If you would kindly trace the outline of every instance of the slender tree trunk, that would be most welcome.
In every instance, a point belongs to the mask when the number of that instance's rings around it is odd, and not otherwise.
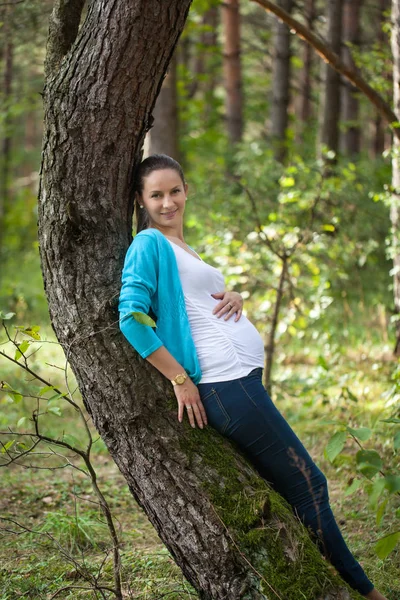
[[[174,55],[171,60],[166,77],[163,82],[161,90],[158,96],[153,114],[154,124],[149,133],[149,145],[148,154],[161,153],[166,154],[179,161],[179,125],[177,101],[177,74],[176,70],[177,64],[176,56]]]
[[[385,145],[387,129],[381,114],[377,111],[373,120],[371,135],[371,143],[369,155],[373,159],[380,157],[385,149]],[[387,42],[387,35],[383,31],[383,25],[385,21],[385,17],[384,14],[388,7],[388,0],[379,0],[378,8],[377,21],[376,38],[380,49],[382,49]],[[389,77],[393,77],[391,73]]]
[[[392,177],[392,186],[393,190],[390,214],[392,234],[392,245],[394,273],[393,277],[394,301],[396,315],[399,319],[396,323],[396,335],[395,354],[400,357],[400,160],[399,156],[400,148],[400,142],[396,137],[393,142]],[[400,122],[400,0],[392,0],[392,10],[391,14],[392,28],[391,44],[393,59],[393,106]]]
[[[286,275],[288,258],[285,256],[282,261],[281,270],[275,303],[271,327],[267,340],[265,351],[265,385],[270,395],[272,394],[272,378],[271,378],[273,362],[275,350],[275,340],[279,319],[280,310],[283,298],[283,294]]]
[[[258,600],[296,600],[305,593],[308,600],[357,598],[330,569],[286,503],[258,475],[237,450],[209,427],[202,431],[178,422],[176,402],[170,383],[136,353],[119,331],[117,306],[123,260],[131,238],[133,204],[131,175],[141,158],[141,148],[162,81],[190,7],[190,0],[110,0],[91,3],[85,20],[74,39],[64,40],[78,16],[71,13],[72,3],[56,2],[46,65],[44,140],[39,199],[39,238],[42,270],[52,324],[79,384],[85,406],[131,490],[183,572],[203,599]]]
[[[354,86],[352,86],[348,80],[344,80],[342,87],[342,119],[346,128],[341,138],[341,149],[343,153],[349,156],[359,155],[360,149],[361,131],[358,123],[359,113],[359,107],[358,92]],[[346,44],[357,47],[360,42],[360,17],[362,0],[344,0],[343,13],[343,60],[345,64],[356,69],[352,56],[350,48]]]
[[[11,154],[11,141],[12,143],[10,108],[11,102],[13,71],[13,62],[14,50],[13,35],[11,23],[13,7],[11,3],[2,7],[4,23],[3,26],[4,41],[3,62],[3,98],[5,115],[3,121],[3,137],[1,141],[1,165],[0,188],[0,257],[2,252],[4,232],[4,220],[10,201],[10,176]]]
[[[240,20],[240,9],[239,0],[226,0],[222,5],[222,20],[224,35],[224,46],[223,50],[224,66],[225,103],[226,123],[229,140],[232,144],[241,141],[243,132],[243,97],[242,84],[241,61]]]
[[[290,64],[291,53],[290,48],[290,31],[287,25],[277,19],[275,27],[274,56],[272,78],[272,104],[270,117],[272,142],[275,150],[275,156],[277,160],[283,161],[287,153],[286,134],[286,130],[288,126],[288,109],[290,97],[290,77],[291,73]],[[293,3],[292,0],[279,0],[278,5],[281,7],[290,15]]]
[[[308,44],[303,42],[303,67],[301,72],[300,85],[300,93],[298,97],[297,108],[297,114],[303,125],[306,126],[311,119],[312,115],[311,95],[312,79],[313,48]],[[306,0],[304,8],[305,14],[305,20],[307,28],[311,31],[313,30],[314,21],[316,17],[315,4],[315,0]]]
[[[336,153],[338,152],[339,136],[340,100],[340,75],[324,62],[322,65],[322,83],[323,87],[321,95],[320,126],[319,147],[319,152],[321,149],[321,145],[325,145]],[[328,24],[327,41],[332,50],[339,55],[341,51],[342,23],[342,0],[328,0],[327,5],[327,20]]]

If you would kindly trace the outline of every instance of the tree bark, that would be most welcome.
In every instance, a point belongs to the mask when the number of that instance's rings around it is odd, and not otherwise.
[[[161,90],[158,96],[153,114],[154,124],[149,133],[149,141],[148,154],[161,153],[166,154],[178,161],[180,160],[179,151],[179,125],[177,101],[177,74],[176,69],[177,65],[176,56],[174,55],[170,62],[167,74],[163,82]]]
[[[307,43],[303,43],[303,65],[300,84],[300,93],[298,99],[298,115],[304,126],[306,127],[312,116],[311,97],[311,91],[312,79],[311,77],[313,57],[313,48]],[[305,5],[305,17],[306,25],[309,31],[312,31],[314,23],[316,17],[315,0],[306,0]]]
[[[358,93],[355,87],[351,85],[349,81],[345,80],[342,87],[342,121],[346,128],[341,137],[341,151],[348,156],[354,156],[360,153],[361,130],[358,123],[359,113],[359,106]],[[351,46],[358,46],[360,42],[360,16],[362,0],[344,0],[343,13],[343,61],[354,69],[356,69],[349,46],[346,45],[347,42]]]
[[[340,93],[340,75],[327,64],[323,62],[321,71],[322,77],[322,84],[320,114],[320,125],[318,149],[320,151],[322,145],[326,146],[337,154],[339,146]],[[328,0],[327,5],[327,21],[328,25],[327,40],[332,49],[336,54],[340,55],[341,51],[342,29],[342,0]]]
[[[242,82],[241,61],[240,22],[240,10],[239,0],[226,0],[222,5],[222,20],[224,35],[224,43],[223,52],[225,99],[225,107],[227,131],[230,142],[234,144],[241,141],[243,132],[243,97]]]
[[[279,161],[284,161],[287,152],[286,135],[286,130],[288,126],[288,111],[290,91],[290,77],[291,73],[290,62],[291,55],[290,44],[290,31],[287,25],[277,20],[275,28],[274,56],[272,78],[272,107],[270,116],[272,141],[274,146],[275,158]],[[290,15],[293,3],[292,0],[279,0],[278,4]]]
[[[92,3],[75,40],[63,41],[63,52],[48,56],[47,77],[43,94],[45,111],[43,151],[39,197],[39,238],[42,270],[52,325],[78,382],[83,401],[111,455],[124,476],[135,499],[141,505],[181,569],[203,599],[279,600],[339,600],[362,597],[348,589],[332,572],[286,503],[261,479],[238,451],[209,427],[203,431],[178,422],[176,401],[169,383],[133,350],[119,330],[117,306],[124,255],[131,240],[133,201],[131,192],[132,172],[140,160],[143,139],[150,126],[153,107],[190,6],[190,0],[136,0],[100,0]],[[59,29],[49,35],[63,36]]]

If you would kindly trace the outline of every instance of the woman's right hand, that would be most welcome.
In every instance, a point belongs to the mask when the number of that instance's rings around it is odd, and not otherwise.
[[[182,422],[184,411],[186,408],[190,424],[194,429],[195,425],[196,420],[198,425],[201,429],[207,424],[207,418],[205,410],[200,398],[199,390],[192,380],[188,377],[183,384],[174,386],[174,390],[178,403],[178,418],[179,422]]]

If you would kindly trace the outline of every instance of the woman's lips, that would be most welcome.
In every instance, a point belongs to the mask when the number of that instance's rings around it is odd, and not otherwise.
[[[177,210],[171,212],[165,213],[160,213],[166,218],[172,218],[176,213],[178,209],[175,209]]]

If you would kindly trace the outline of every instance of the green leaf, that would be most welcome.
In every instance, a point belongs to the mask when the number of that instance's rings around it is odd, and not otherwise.
[[[18,427],[22,425],[27,421],[27,417],[21,417],[18,421],[16,425]]]
[[[14,359],[17,360],[22,356],[22,354],[26,352],[30,345],[30,341],[29,340],[25,340],[19,344],[18,345],[18,349],[16,350]]]
[[[11,312],[7,313],[5,313],[2,311],[0,311],[0,319],[4,320],[8,320],[12,318],[16,313]]]
[[[55,386],[45,386],[39,390],[39,394],[40,396],[47,392],[48,391],[56,389],[53,387]]]
[[[386,487],[388,489],[389,493],[393,493],[400,492],[400,476],[396,475],[388,475],[385,477]]]
[[[362,483],[363,482],[359,479],[354,479],[352,483],[348,487],[345,491],[344,494],[345,496],[349,496],[350,495],[359,489]]]
[[[389,498],[387,498],[380,504],[379,504],[376,515],[376,523],[377,527],[379,527],[382,521],[384,514]]]
[[[350,428],[352,427],[347,427],[348,432],[352,434],[353,436],[362,441],[367,441],[370,437],[372,435],[372,431],[369,428],[363,427],[356,429]]]
[[[23,332],[31,337],[36,340],[41,340],[40,334],[38,333],[40,329],[40,326],[31,326],[33,327],[28,327],[24,329],[23,328]]]
[[[64,442],[72,446],[77,447],[79,446],[79,440],[74,435],[70,434],[64,434],[62,440]]]
[[[394,448],[395,450],[399,450],[400,448],[400,431],[396,433],[394,437]]]
[[[292,177],[287,177],[283,176],[282,178],[281,176],[280,183],[281,187],[284,188],[291,187],[295,185],[295,179]]]
[[[135,311],[133,311],[130,313],[135,319],[135,320],[144,325],[146,325],[155,328],[156,324],[154,320],[150,317],[144,313]]]
[[[367,477],[370,478],[374,477],[379,471],[382,467],[382,461],[378,453],[374,450],[361,450],[357,452],[356,459],[358,470],[362,473]]]
[[[394,423],[399,424],[400,422],[400,418],[396,418],[392,417],[394,418],[385,419],[381,420],[381,422],[390,423]]]
[[[15,442],[15,440],[10,440],[5,444],[4,445],[1,449],[1,453],[5,454],[7,450],[10,449]]]
[[[52,405],[53,404],[61,398],[66,396],[69,394],[66,392],[62,393],[58,393],[52,396],[48,399],[48,407]]]
[[[343,389],[345,389],[348,395],[349,399],[357,403],[358,402],[358,398],[354,395],[348,387],[347,387]]]
[[[400,539],[400,532],[396,532],[386,536],[382,538],[376,543],[375,547],[375,551],[379,558],[384,559],[392,552]]]
[[[1,390],[4,391],[11,400],[11,402],[15,402],[17,403],[21,401],[23,397],[18,391],[13,389],[7,382],[3,381],[1,383]]]
[[[339,431],[334,434],[330,439],[326,447],[326,456],[332,463],[337,456],[341,451],[342,451],[346,441],[347,435],[347,431]]]
[[[380,477],[375,480],[372,485],[369,485],[369,505],[371,509],[375,509],[379,498],[384,490],[386,482],[384,477]]]
[[[48,408],[47,412],[50,412],[58,416],[62,416],[61,410],[60,407],[56,406],[53,406]]]
[[[326,224],[322,225],[322,231],[327,231],[334,232],[335,230],[335,229],[334,225],[330,224]]]

